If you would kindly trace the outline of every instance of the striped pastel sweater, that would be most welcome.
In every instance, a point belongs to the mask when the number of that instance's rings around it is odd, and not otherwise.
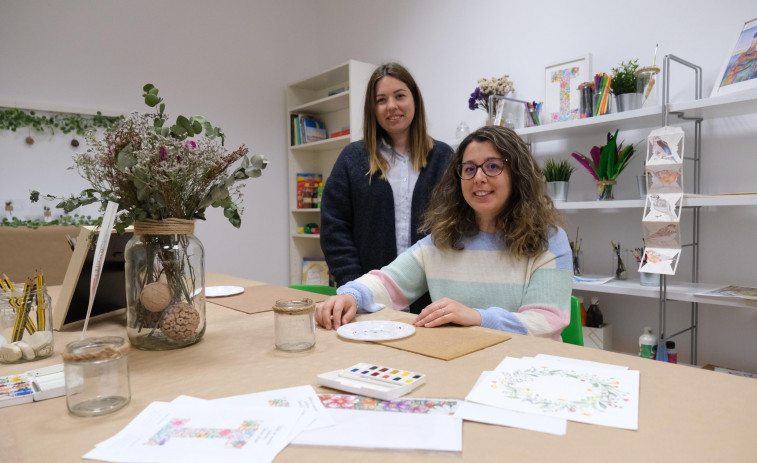
[[[463,241],[464,250],[441,250],[435,247],[431,236],[423,238],[381,270],[374,270],[339,288],[338,294],[351,294],[356,298],[359,312],[374,312],[386,306],[403,311],[418,297],[428,291],[433,301],[448,297],[480,312],[484,327],[560,340],[560,334],[570,321],[570,299],[572,287],[572,261],[568,237],[561,228],[550,237],[548,250],[533,258],[517,259],[504,249],[496,234],[480,233]]]

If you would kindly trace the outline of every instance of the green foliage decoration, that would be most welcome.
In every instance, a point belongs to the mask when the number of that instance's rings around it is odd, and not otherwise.
[[[68,213],[82,206],[100,202],[102,211],[110,200],[119,204],[118,213],[114,226],[119,233],[136,221],[169,219],[205,219],[206,207],[218,207],[223,209],[225,217],[237,228],[241,226],[241,181],[259,177],[269,162],[261,155],[247,156],[248,150],[244,145],[229,153],[223,146],[225,135],[219,127],[214,127],[202,116],[178,116],[174,124],[168,126],[164,103],[153,84],[145,84],[142,95],[147,106],[156,109],[154,114],[131,114],[121,121],[111,130],[106,130],[103,139],[96,139],[94,132],[87,132],[84,137],[89,147],[86,152],[74,156],[74,168],[92,186],[65,199],[45,194],[44,199],[61,201],[55,206]],[[34,203],[41,198],[37,190],[31,192],[30,199]],[[231,167],[241,159],[239,167]]]
[[[542,173],[546,182],[553,182],[562,181],[566,182],[570,180],[571,175],[576,169],[568,159],[548,159],[542,168]]]
[[[105,116],[99,111],[94,115],[84,115],[76,113],[50,112],[50,115],[39,114],[35,111],[16,108],[0,108],[0,130],[8,130],[15,132],[26,127],[39,133],[48,130],[52,135],[58,130],[65,134],[73,132],[83,137],[88,131],[98,129],[111,129],[115,124],[124,119],[124,116]]]
[[[638,59],[625,62],[621,61],[620,66],[611,68],[612,72],[611,89],[615,95],[618,95],[626,93],[633,93],[637,92],[637,80],[636,71],[638,68]]]

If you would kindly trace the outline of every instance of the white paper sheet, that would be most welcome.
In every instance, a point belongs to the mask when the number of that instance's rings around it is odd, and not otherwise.
[[[628,429],[638,429],[639,371],[584,365],[574,362],[566,362],[531,358],[525,359],[505,358],[494,372],[485,372],[466,398],[469,401],[519,412],[541,414],[581,422]]]
[[[310,425],[307,429],[315,429],[334,425],[334,421],[326,412],[326,410],[311,385],[305,385],[294,387],[260,392],[222,398],[213,400],[213,403],[226,407],[292,407],[310,411],[316,414],[315,420]]]
[[[448,415],[353,410],[327,409],[327,413],[336,421],[335,427],[304,431],[291,442],[294,444],[369,448],[410,449],[448,451],[462,451],[462,419]]]
[[[83,457],[113,462],[160,463],[167,462],[198,463],[211,461],[238,462],[271,462],[290,441],[293,427],[302,422],[303,409],[293,408],[246,408],[242,409],[220,408],[211,402],[193,401],[175,403],[154,402],[147,407],[117,435],[101,443]]]
[[[557,435],[565,435],[567,430],[567,420],[563,418],[554,417],[537,414],[518,412],[481,404],[464,401],[459,404],[456,414],[454,415],[464,420],[473,421],[502,426],[512,427]]]

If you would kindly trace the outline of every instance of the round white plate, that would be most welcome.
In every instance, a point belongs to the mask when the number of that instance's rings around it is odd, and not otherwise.
[[[206,297],[217,297],[234,295],[242,293],[245,290],[239,286],[210,286],[205,288],[205,293]]]
[[[405,338],[415,333],[415,327],[409,324],[393,321],[362,321],[341,326],[337,330],[338,335],[351,340],[368,341],[384,341]]]

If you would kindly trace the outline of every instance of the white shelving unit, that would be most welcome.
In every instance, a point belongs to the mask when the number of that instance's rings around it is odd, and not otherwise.
[[[298,173],[321,173],[325,182],[341,150],[351,142],[362,138],[362,124],[365,89],[375,66],[357,61],[352,60],[303,80],[288,85],[286,89],[288,162],[289,201],[290,265],[290,284],[300,284],[303,257],[323,257],[318,234],[297,234],[298,228],[312,222],[320,225],[320,209],[298,209],[296,177]],[[305,114],[317,117],[324,122],[329,134],[340,131],[345,127],[350,127],[350,134],[307,144],[290,145],[292,130],[290,119],[290,114]],[[341,87],[345,90],[332,96],[328,93]]]
[[[516,131],[528,143],[546,142],[600,133],[619,128],[623,130],[650,129],[662,126],[669,116],[678,116],[684,121],[697,120],[697,133],[702,120],[757,114],[757,89],[710,98],[703,98],[673,103],[669,102],[653,107],[590,118],[521,129]],[[697,321],[697,304],[703,303],[726,307],[757,308],[757,301],[729,298],[713,298],[698,296],[696,294],[723,286],[698,282],[698,255],[693,260],[693,273],[695,281],[686,283],[668,282],[664,276],[659,287],[641,286],[638,281],[628,280],[623,281],[613,280],[602,284],[574,283],[574,290],[657,299],[660,304],[660,333],[665,340],[687,331],[692,330],[692,363],[696,363]],[[694,211],[694,236],[698,236],[699,218],[699,209],[703,207],[738,206],[757,206],[757,194],[729,194],[713,195],[685,194],[683,207]],[[645,201],[640,199],[607,201],[578,201],[557,203],[558,208],[567,211],[592,210],[608,212],[624,209],[643,209]],[[692,326],[669,336],[665,330],[665,313],[667,301],[679,301],[692,303]],[[695,68],[699,68],[669,55],[666,60],[670,59]],[[692,253],[698,253],[698,241],[691,244]],[[695,140],[694,152],[697,157],[699,140]],[[696,88],[701,89],[701,76]],[[697,183],[694,191],[698,191]]]

